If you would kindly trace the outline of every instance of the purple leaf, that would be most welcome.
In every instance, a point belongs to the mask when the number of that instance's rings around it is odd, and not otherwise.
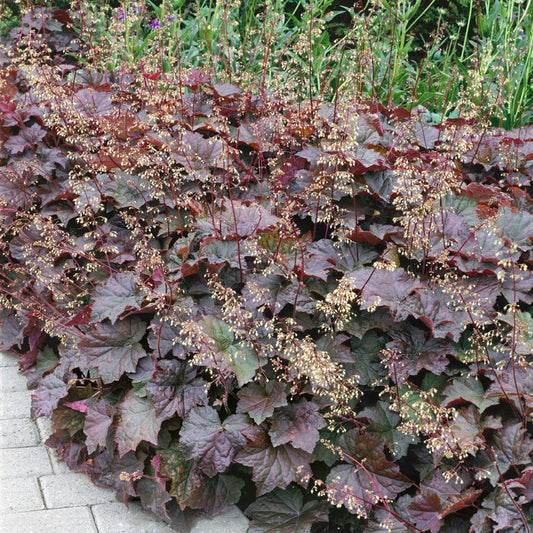
[[[66,396],[69,390],[69,386],[65,381],[64,377],[65,373],[64,368],[58,365],[53,372],[45,376],[40,383],[36,391],[32,395],[32,411],[36,417],[42,415],[49,416],[56,408],[60,399]]]
[[[443,405],[447,406],[451,406],[461,402],[468,402],[473,404],[478,408],[481,414],[488,407],[499,404],[499,399],[495,397],[487,398],[482,384],[476,377],[459,377],[453,380],[452,384],[446,387],[443,392],[444,399]]]
[[[115,436],[115,440],[118,446],[119,457],[123,456],[129,451],[135,451],[140,442],[144,440],[157,446],[159,429],[161,425],[161,421],[157,419],[154,406],[149,400],[138,397],[131,389],[126,395],[124,399],[118,406],[119,421]]]
[[[91,319],[96,322],[100,322],[108,317],[113,325],[119,316],[127,309],[139,309],[142,304],[143,294],[137,287],[135,281],[135,275],[131,272],[114,274],[107,280],[105,284],[98,286],[94,292],[92,306]]]
[[[452,480],[447,483],[438,471],[429,479],[424,481],[421,485],[420,492],[411,502],[407,507],[409,514],[414,521],[417,527],[424,531],[428,530],[432,533],[438,533],[443,523],[443,519],[448,515],[465,508],[471,507],[482,492],[471,487],[462,492],[463,487],[461,483]]]
[[[208,401],[206,388],[208,384],[205,380],[198,378],[196,369],[186,362],[175,360],[161,360],[158,364],[158,368],[154,376],[146,385],[146,390],[154,395],[154,404],[158,419],[162,421],[170,418],[176,414],[181,418],[185,417],[193,407],[206,405]]]
[[[319,429],[325,426],[325,420],[318,411],[318,406],[312,402],[304,399],[276,410],[273,418],[269,432],[272,444],[276,447],[285,444],[289,443],[296,448],[312,453],[319,439]]]
[[[523,251],[527,251],[532,249],[533,241],[533,215],[524,210],[516,212],[514,212],[509,208],[504,208],[503,212],[496,222],[497,225],[501,231],[504,238],[510,243],[517,246]]]
[[[113,107],[110,95],[106,92],[93,90],[92,86],[78,91],[77,91],[73,97],[74,105],[85,117],[89,117],[93,116],[98,117],[107,115],[112,111]]]
[[[154,352],[158,359],[165,357],[170,352],[174,358],[183,359],[185,358],[185,350],[179,341],[181,329],[177,326],[173,326],[169,321],[163,320],[159,317],[156,316],[149,327],[150,331],[148,337],[148,345]]]
[[[257,424],[261,424],[265,419],[273,415],[275,408],[287,405],[286,385],[272,381],[267,383],[264,387],[256,383],[250,383],[241,389],[238,393],[239,401],[237,407],[237,413],[247,413]]]
[[[333,468],[327,478],[326,482],[331,488],[329,495],[333,504],[343,504],[351,512],[368,511],[373,503],[380,502],[383,498],[394,499],[400,493],[411,486],[409,479],[401,473],[398,465],[388,460],[383,450],[383,441],[373,436],[360,433],[355,430],[350,430],[341,437],[339,444],[345,455],[345,460],[350,464],[342,464]]]
[[[426,338],[424,331],[414,327],[407,327],[395,332],[390,333],[392,339],[385,347],[397,353],[401,361],[401,365],[398,365],[396,372],[399,384],[409,376],[413,376],[419,373],[421,369],[426,369],[436,375],[443,373],[449,362],[447,355],[455,355],[456,351],[450,343],[444,339]]]
[[[397,268],[393,271],[380,269],[376,269],[369,267],[365,267],[351,273],[350,276],[354,281],[355,287],[361,290],[361,308],[366,309],[379,306],[385,306],[390,308],[391,315],[397,320],[403,320],[407,314],[404,308],[405,299],[416,289],[424,288],[424,284],[412,276],[408,274],[401,268]]]
[[[20,346],[23,341],[23,332],[25,321],[18,316],[7,309],[2,309],[0,312],[0,349],[5,351],[10,349],[14,346]]]
[[[504,475],[511,466],[526,465],[531,464],[531,454],[533,451],[533,441],[528,435],[520,422],[517,422],[506,425],[495,434],[493,449],[496,461],[499,467],[499,471]]]
[[[245,484],[243,480],[231,475],[219,474],[211,478],[205,478],[195,488],[183,502],[183,504],[192,509],[200,509],[213,516],[221,513],[237,502],[240,498],[242,489]]]
[[[242,435],[242,430],[249,426],[248,417],[241,414],[228,416],[221,424],[217,411],[211,407],[193,407],[184,421],[180,433],[180,443],[186,451],[187,458],[196,460],[201,470],[211,478],[219,472],[224,472],[234,460],[235,455],[246,442],[246,438]]]
[[[277,488],[285,488],[291,483],[300,479],[299,475],[311,475],[309,464],[312,460],[312,455],[302,450],[296,449],[289,444],[273,447],[264,426],[251,426],[243,432],[249,441],[235,458],[236,462],[252,468],[252,478],[257,487],[257,495],[261,496]]]
[[[110,383],[119,380],[123,373],[135,371],[138,362],[146,353],[139,342],[144,336],[146,329],[145,323],[136,317],[119,321],[113,325],[107,321],[97,324],[95,330],[88,332],[84,338],[78,343],[82,359],[85,359],[86,366],[96,368],[104,383]]]
[[[113,406],[104,400],[99,401],[87,404],[87,413],[84,426],[84,432],[86,435],[86,443],[88,452],[92,453],[96,450],[98,446],[105,446],[106,441],[109,429],[113,421],[115,410]]]
[[[312,525],[319,522],[328,522],[328,503],[315,499],[304,504],[302,492],[295,487],[290,487],[285,490],[277,489],[256,500],[246,509],[246,513],[251,519],[251,523],[248,529],[248,533],[310,533]]]

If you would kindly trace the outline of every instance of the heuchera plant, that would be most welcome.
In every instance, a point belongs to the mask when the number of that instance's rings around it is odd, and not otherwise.
[[[29,31],[2,56],[0,92],[0,349],[16,351],[33,390],[33,413],[52,417],[54,432],[47,443],[71,467],[183,528],[199,512],[215,515],[237,502],[250,518],[250,532],[369,531],[458,532],[529,531],[532,523],[533,480],[531,422],[533,403],[532,235],[533,127],[510,131],[481,129],[474,120],[452,119],[437,126],[426,125],[418,114],[368,103],[285,102],[267,94],[253,95],[198,71],[162,75],[145,70],[107,73],[79,67],[64,60],[68,14],[43,11],[39,32]],[[48,51],[36,36],[48,34]]]

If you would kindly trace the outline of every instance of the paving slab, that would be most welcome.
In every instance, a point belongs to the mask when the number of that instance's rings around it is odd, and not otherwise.
[[[51,464],[46,450],[44,446],[33,447],[0,449],[0,479],[4,480],[8,479],[24,477],[36,477],[51,474],[52,470]]]
[[[14,478],[16,479],[2,480],[0,483],[0,514],[12,512],[30,511],[44,509],[44,504],[38,482],[37,478]]]
[[[18,359],[16,355],[3,352],[0,352],[0,367],[11,366],[17,366],[18,364]]]
[[[33,446],[37,446],[40,440],[36,425],[30,418],[22,418],[18,419],[8,419],[0,420],[0,448],[11,448]]]
[[[28,390],[24,391],[1,393],[0,408],[0,419],[6,419],[25,418],[29,416],[31,408],[31,394]]]
[[[92,511],[99,533],[176,533],[176,531],[162,521],[157,520],[152,516],[145,512],[139,505],[131,502],[127,508],[123,503],[115,502],[117,503],[107,503],[93,506]]]
[[[7,533],[98,533],[91,513],[89,507],[74,507],[68,508],[15,513],[9,513],[5,514],[0,517],[0,531]]]
[[[192,529],[190,533],[246,533],[248,529],[248,520],[244,515],[237,507],[233,506],[228,510],[221,514],[211,519],[204,519],[198,522]]]
[[[0,393],[12,392],[27,391],[27,381],[25,377],[21,374],[16,366],[8,366],[6,367],[2,367],[2,371],[0,375]]]
[[[47,508],[57,508],[99,504],[103,503],[116,501],[115,491],[109,489],[96,486],[85,474],[71,472],[69,473],[43,476],[39,479],[45,503]]]

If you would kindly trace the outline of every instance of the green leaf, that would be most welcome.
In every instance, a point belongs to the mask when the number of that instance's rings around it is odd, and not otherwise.
[[[364,408],[358,415],[358,417],[364,417],[370,419],[370,425],[368,431],[385,442],[395,459],[406,456],[409,445],[417,442],[417,439],[396,429],[401,421],[400,417],[389,408],[389,404],[385,402],[379,401],[375,406]]]
[[[454,380],[451,385],[445,388],[443,392],[444,400],[443,404],[446,406],[452,406],[463,401],[471,403],[477,407],[481,413],[488,407],[499,404],[499,398],[495,397],[487,398],[482,383],[475,377],[459,377]]]
[[[245,512],[252,519],[247,533],[310,533],[312,525],[319,522],[327,522],[329,506],[327,502],[315,500],[304,503],[302,492],[295,487],[290,487],[285,490],[277,489],[263,496],[249,506]]]
[[[226,323],[210,315],[203,318],[203,324],[212,338],[215,342],[219,351],[224,351],[232,345],[234,341],[234,334]]]
[[[375,331],[373,330],[366,333],[362,339],[352,338],[351,342],[353,354],[353,363],[348,364],[349,373],[359,376],[359,383],[362,385],[368,385],[373,383],[386,375],[386,371],[380,361],[380,352],[385,346],[385,340]]]
[[[203,478],[197,469],[196,464],[193,460],[188,459],[183,449],[176,443],[167,448],[160,450],[159,454],[161,458],[161,474],[171,480],[171,487],[169,492],[176,500],[182,510],[187,506],[186,502],[202,482]]]
[[[231,367],[237,378],[239,386],[242,386],[251,381],[254,377],[256,372],[259,367],[259,361],[257,355],[250,347],[243,343],[229,346],[225,351],[229,356],[231,360]]]

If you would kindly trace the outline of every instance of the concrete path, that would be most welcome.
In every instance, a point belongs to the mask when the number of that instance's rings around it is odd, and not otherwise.
[[[134,503],[127,508],[123,503],[116,501],[114,491],[93,485],[87,476],[73,472],[55,456],[55,452],[45,447],[43,443],[51,432],[48,418],[40,418],[35,421],[30,416],[31,392],[26,387],[26,378],[18,372],[16,357],[0,353],[0,532],[5,533],[177,533],[173,529]],[[239,509],[234,507],[225,513],[211,520],[200,520],[190,533],[245,533],[249,522]]]

